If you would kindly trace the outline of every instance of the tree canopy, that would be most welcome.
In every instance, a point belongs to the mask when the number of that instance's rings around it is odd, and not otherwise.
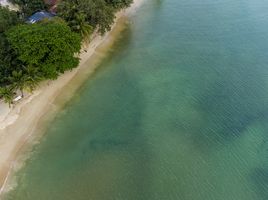
[[[128,6],[132,3],[132,0],[65,0],[60,3],[58,7],[58,12],[59,16],[66,20],[69,26],[74,30],[76,30],[72,27],[76,27],[80,20],[79,15],[83,15],[83,22],[98,30],[100,33],[104,34],[105,32],[110,30],[115,18],[115,12],[119,9],[124,8]]]
[[[107,4],[112,5],[114,8],[119,9],[125,8],[129,6],[133,1],[134,0],[105,0]]]
[[[12,47],[18,54],[18,59],[24,63],[28,66],[36,67],[44,78],[50,79],[54,79],[58,77],[59,73],[62,73],[66,70],[72,69],[78,65],[79,59],[74,55],[79,53],[81,45],[81,37],[77,34],[71,31],[71,29],[63,22],[48,21],[39,24],[23,25],[19,25],[12,28],[7,32],[7,36],[8,40]]]
[[[8,83],[7,78],[13,70],[21,65],[21,63],[19,62],[15,53],[10,46],[7,40],[5,33],[8,29],[20,23],[21,23],[21,21],[18,17],[17,13],[14,11],[9,10],[7,7],[4,7],[0,6],[0,85],[3,85],[4,83]]]
[[[8,29],[12,26],[13,26],[19,23],[20,22],[20,18],[19,20],[17,13],[14,11],[9,10],[7,7],[0,6],[0,34],[7,30]]]
[[[20,8],[20,13],[23,18],[25,18],[33,14],[34,12],[42,10],[45,10],[47,7],[43,0],[9,0],[10,2],[19,6]]]

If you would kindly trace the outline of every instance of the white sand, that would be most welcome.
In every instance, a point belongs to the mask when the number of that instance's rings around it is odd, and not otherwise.
[[[98,35],[95,36],[87,48],[87,52],[82,53],[80,57],[81,59],[79,67],[62,75],[56,80],[43,83],[41,85],[33,94],[29,95],[18,102],[16,105],[9,109],[7,105],[0,101],[0,187],[0,196],[4,189],[14,162],[15,161],[20,150],[32,135],[38,132],[37,129],[40,123],[40,119],[47,116],[49,112],[59,109],[55,103],[55,99],[59,97],[65,90],[74,90],[78,88],[77,83],[75,83],[77,87],[69,86],[75,82],[76,77],[84,73],[84,79],[80,77],[78,82],[80,82],[88,77],[95,69],[97,65],[92,64],[88,64],[94,61],[94,55],[103,53],[99,48],[106,43],[111,43],[120,30],[116,30],[119,23],[120,19],[134,12],[141,4],[143,0],[135,0],[131,7],[117,14],[116,22],[111,31],[102,37]],[[70,98],[70,96],[64,96],[64,98]],[[91,69],[87,68],[91,67]]]

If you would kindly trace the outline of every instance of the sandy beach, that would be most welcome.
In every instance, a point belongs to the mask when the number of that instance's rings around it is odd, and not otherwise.
[[[61,105],[68,101],[81,84],[94,72],[97,67],[99,62],[105,55],[122,30],[124,29],[124,25],[126,22],[126,17],[136,11],[136,10],[141,4],[143,0],[135,0],[131,7],[118,13],[112,30],[103,36],[97,35],[94,36],[91,42],[83,53],[81,53],[79,67],[63,74],[56,80],[43,82],[34,92],[23,99],[10,108],[2,102],[0,102],[0,188],[0,196],[4,190],[17,157],[19,155],[22,148],[34,135],[40,133],[40,127],[45,123],[45,119],[50,118],[60,109]]]

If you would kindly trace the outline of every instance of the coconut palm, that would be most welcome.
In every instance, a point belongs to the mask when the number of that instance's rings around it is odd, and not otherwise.
[[[24,75],[26,80],[25,87],[26,90],[27,88],[29,92],[31,92],[37,87],[39,82],[43,80],[43,79],[39,74],[38,69],[34,67],[30,67],[30,66],[26,68],[25,69],[25,75]]]
[[[28,76],[24,75],[21,69],[20,71],[13,71],[11,76],[8,77],[10,78],[8,78],[11,83],[11,87],[15,90],[20,90],[22,98],[23,96],[24,98],[24,90],[27,86],[27,82]]]
[[[59,16],[65,19],[72,31],[79,33],[81,35],[85,42],[89,42],[89,38],[93,31],[93,27],[87,22],[87,15],[79,7],[79,2],[77,1],[62,1],[58,6],[58,12]]]
[[[22,98],[24,95],[24,90],[31,92],[38,86],[38,84],[42,79],[42,77],[37,74],[39,74],[37,68],[31,67],[27,67],[26,69],[25,67],[25,71],[19,70],[21,71],[13,71],[11,76],[8,78],[11,83],[12,87],[16,90],[20,90]]]
[[[76,26],[72,27],[76,29],[76,32],[80,33],[80,34],[85,42],[89,42],[90,35],[92,34],[93,30],[92,25],[91,27],[87,21],[86,23],[86,15],[82,13],[76,13],[75,16],[75,25]]]
[[[0,96],[4,101],[4,102],[9,104],[9,106],[10,108],[14,97],[14,92],[12,88],[10,87],[9,87],[5,86],[7,87],[0,87]]]

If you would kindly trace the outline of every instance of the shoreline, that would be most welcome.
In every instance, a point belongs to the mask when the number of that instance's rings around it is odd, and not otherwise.
[[[37,137],[39,133],[45,130],[44,126],[52,119],[65,103],[70,100],[74,93],[82,84],[86,80],[92,75],[97,68],[102,58],[105,57],[109,49],[116,40],[120,32],[124,29],[127,16],[132,15],[141,4],[143,0],[134,0],[133,4],[128,8],[117,13],[112,29],[103,36],[98,35],[94,35],[89,45],[85,49],[82,44],[82,52],[84,48],[86,51],[81,53],[79,66],[71,71],[67,71],[56,80],[43,82],[32,94],[27,96],[10,109],[7,106],[0,102],[0,108],[1,112],[0,117],[0,198],[5,191],[12,173],[14,169],[18,158],[22,150],[31,139],[33,137]]]

